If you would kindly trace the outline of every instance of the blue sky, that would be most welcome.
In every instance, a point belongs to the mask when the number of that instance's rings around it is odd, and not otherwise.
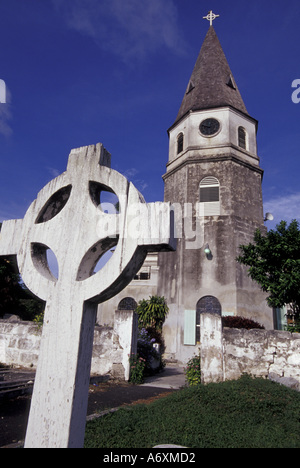
[[[221,16],[213,23],[249,113],[259,121],[258,150],[264,171],[263,192],[266,211],[271,211],[275,216],[275,221],[267,226],[272,227],[282,219],[300,218],[299,149],[300,119],[300,105],[292,102],[293,81],[300,78],[300,0],[208,0],[0,0],[0,78],[6,82],[7,104],[0,104],[0,220],[23,217],[30,204],[44,185],[65,170],[69,153],[72,148],[102,142],[112,155],[112,167],[126,175],[144,195],[146,201],[163,200],[163,181],[168,155],[167,130],[174,122],[190,76],[209,25],[202,17],[211,9]]]

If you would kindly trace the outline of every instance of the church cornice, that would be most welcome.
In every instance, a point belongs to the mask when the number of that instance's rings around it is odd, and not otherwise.
[[[197,108],[189,110],[167,130],[168,135],[170,135],[170,132],[191,114],[199,112],[205,112],[214,111],[218,109],[230,109],[238,114],[240,114],[245,118],[255,123],[256,129],[257,132],[258,128],[258,124],[259,124],[258,120],[252,117],[247,113],[247,114],[229,105],[222,105],[215,107],[201,108],[197,109]]]
[[[261,175],[262,180],[265,171],[258,166],[255,166],[245,161],[234,155],[230,154],[220,154],[216,156],[203,156],[197,157],[193,156],[186,159],[180,163],[173,169],[172,169],[162,176],[164,181],[179,170],[187,166],[194,164],[199,164],[199,162],[204,163],[212,163],[225,162],[230,161],[247,168]]]
[[[216,155],[204,155],[204,157],[214,158],[219,156],[219,154],[231,154],[227,152],[222,153],[222,150],[230,148],[244,155],[248,158],[253,160],[254,164],[260,164],[260,158],[256,155],[255,155],[244,149],[232,143],[226,144],[215,145],[210,147],[211,151],[217,150],[219,153]],[[194,155],[189,157],[197,158],[198,162],[202,160],[203,156],[203,152],[205,153],[208,149],[206,147],[196,146],[190,146],[176,158],[172,160],[167,163],[167,167],[172,166],[175,162],[179,161],[185,157],[190,152],[199,152],[199,156]]]

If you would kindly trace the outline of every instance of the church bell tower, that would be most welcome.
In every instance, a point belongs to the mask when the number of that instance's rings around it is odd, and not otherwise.
[[[207,18],[211,23],[184,95],[176,120],[169,130],[169,156],[166,173],[163,177],[165,185],[165,201],[174,204],[178,244],[176,253],[159,254],[159,269],[158,294],[166,297],[170,312],[164,327],[164,334],[166,345],[166,357],[184,362],[196,352],[199,339],[200,311],[205,309],[213,313],[221,311],[222,315],[238,315],[253,319],[273,329],[272,311],[267,306],[266,297],[257,284],[248,277],[247,268],[237,263],[236,259],[239,254],[239,246],[253,241],[256,228],[265,229],[261,186],[263,174],[257,152],[257,132],[258,122],[248,113],[212,23],[215,16],[211,11]]]

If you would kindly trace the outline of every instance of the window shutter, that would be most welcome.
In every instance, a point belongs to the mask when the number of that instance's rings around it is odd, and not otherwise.
[[[180,154],[183,150],[184,139],[184,135],[182,133],[178,136],[177,141],[177,154]]]
[[[200,202],[219,202],[219,186],[210,187],[201,187],[200,190]]]
[[[214,177],[210,176],[203,179],[200,184],[200,209],[199,216],[220,216],[220,185],[218,180]]]
[[[195,346],[196,344],[196,311],[194,310],[185,310],[184,321],[184,345],[190,345]]]
[[[241,148],[246,150],[246,132],[244,128],[243,127],[239,127],[238,131],[238,135],[239,145]]]

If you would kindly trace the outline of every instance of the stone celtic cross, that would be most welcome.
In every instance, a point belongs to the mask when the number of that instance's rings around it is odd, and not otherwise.
[[[149,251],[172,250],[170,205],[165,203],[154,203],[146,204],[139,192],[125,177],[110,168],[110,156],[102,144],[72,150],[66,171],[42,189],[22,220],[4,221],[0,235],[0,255],[16,255],[20,273],[25,284],[38,297],[46,302],[41,344],[25,444],[25,448],[61,448],[82,447],[84,438],[94,330],[98,304],[111,298],[128,285],[141,267]],[[101,211],[100,195],[103,190],[116,194],[119,200],[119,213],[109,214]],[[55,253],[59,267],[58,279],[53,275],[47,261],[48,248]],[[100,257],[115,246],[114,254],[99,272],[93,273]]]
[[[213,21],[217,18],[221,16],[219,15],[217,15],[212,12],[212,10],[210,10],[207,16],[202,18],[208,20],[210,22],[210,26],[214,25],[213,24]]]

